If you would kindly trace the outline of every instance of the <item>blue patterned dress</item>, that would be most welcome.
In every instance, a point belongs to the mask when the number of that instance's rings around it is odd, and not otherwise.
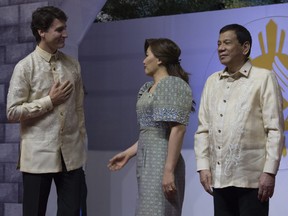
[[[137,168],[138,196],[136,212],[136,216],[181,216],[182,204],[183,204],[185,183],[185,164],[181,154],[175,170],[175,177],[177,192],[176,200],[170,201],[167,200],[162,190],[163,169],[165,164],[168,147],[168,142],[170,131],[169,122],[177,122],[186,125],[188,124],[192,103],[192,95],[190,86],[186,82],[179,78],[174,76],[169,76],[161,79],[153,93],[148,92],[154,82],[146,82],[141,88],[138,95],[138,99],[136,107],[138,121],[140,125],[140,131],[138,143],[137,160]]]

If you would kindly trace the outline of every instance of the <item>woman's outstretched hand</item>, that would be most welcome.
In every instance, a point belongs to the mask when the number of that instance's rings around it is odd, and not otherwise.
[[[119,170],[126,165],[130,158],[129,154],[127,152],[123,151],[124,152],[121,152],[117,154],[112,158],[109,161],[107,167],[108,167],[110,171],[117,171]]]

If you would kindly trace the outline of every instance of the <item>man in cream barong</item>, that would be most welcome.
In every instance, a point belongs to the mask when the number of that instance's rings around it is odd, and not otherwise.
[[[195,135],[195,150],[197,165],[201,183],[206,191],[213,196],[215,216],[267,216],[269,212],[269,199],[274,195],[275,179],[278,170],[284,143],[284,122],[282,110],[282,98],[281,91],[274,73],[266,69],[253,66],[249,58],[252,42],[251,35],[245,27],[237,24],[232,24],[223,27],[220,31],[218,42],[218,53],[220,62],[225,66],[224,70],[214,73],[207,80],[201,98],[199,113],[199,125]]]
[[[83,87],[79,62],[58,50],[65,46],[65,40],[68,36],[66,22],[68,18],[61,9],[51,6],[45,6],[35,10],[32,15],[31,29],[37,44],[35,50],[16,64],[11,79],[7,99],[7,117],[9,121],[20,123],[21,131],[20,153],[18,167],[23,175],[23,216],[44,216],[45,214],[52,181],[55,182],[57,193],[57,216],[79,216],[83,208],[80,203],[85,201],[85,176],[82,168],[86,162],[86,134],[83,104]]]

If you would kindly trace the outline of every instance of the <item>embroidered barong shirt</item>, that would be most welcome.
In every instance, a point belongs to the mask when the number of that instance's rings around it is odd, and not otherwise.
[[[199,111],[199,125],[195,135],[195,141],[194,146],[197,164],[197,171],[208,169],[212,174],[212,186],[215,188],[221,188],[231,186],[247,188],[258,188],[258,183],[260,175],[264,172],[276,174],[279,166],[282,151],[284,143],[284,123],[282,109],[282,95],[275,75],[270,71],[265,69],[252,66],[249,59],[238,72],[231,76],[227,71],[220,71],[213,74],[208,78],[203,91]]]
[[[15,66],[11,80],[7,98],[7,119],[13,122],[20,122],[21,131],[20,156],[18,165],[20,171],[32,173],[49,173],[62,171],[61,153],[68,171],[82,167],[85,163],[86,159],[86,152],[85,141],[86,133],[84,120],[83,103],[83,86],[80,71],[80,67],[79,62],[59,51],[52,55],[37,46],[36,49],[22,60]],[[69,80],[73,85],[73,90],[68,100],[54,108],[50,98],[49,92],[53,84],[58,81],[63,82]]]

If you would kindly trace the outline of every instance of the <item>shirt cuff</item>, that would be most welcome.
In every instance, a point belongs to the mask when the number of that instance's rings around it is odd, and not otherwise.
[[[52,110],[53,109],[53,105],[50,97],[49,95],[45,97],[40,99],[41,100],[41,104],[43,104],[43,109],[47,111],[47,112]]]
[[[267,173],[274,174],[276,175],[279,167],[279,162],[277,161],[266,161],[263,172]]]
[[[210,167],[209,160],[204,158],[202,159],[197,159],[197,171],[204,170],[210,170]]]

